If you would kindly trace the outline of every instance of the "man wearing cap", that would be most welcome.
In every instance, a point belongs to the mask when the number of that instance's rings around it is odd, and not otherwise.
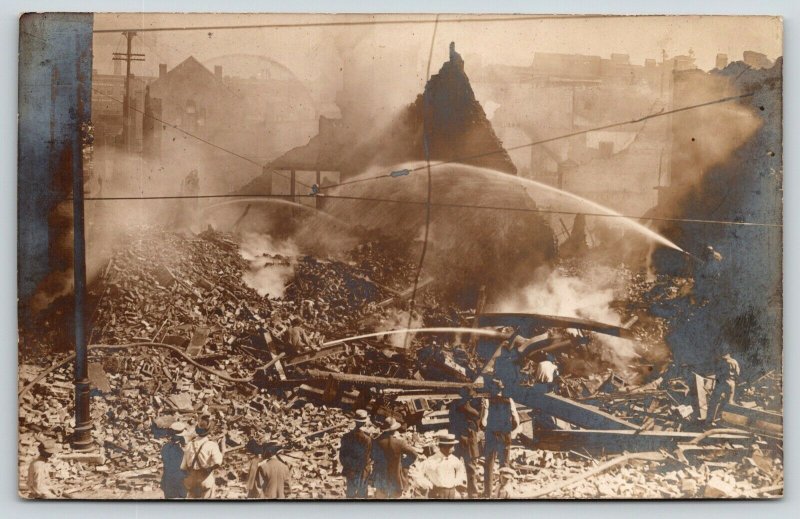
[[[454,434],[448,433],[438,434],[438,445],[439,451],[425,460],[422,465],[422,474],[431,485],[427,497],[434,499],[454,499],[458,497],[456,487],[466,484],[467,474],[464,462],[453,454],[453,448],[459,443]]]
[[[508,462],[508,455],[512,437],[516,432],[521,423],[513,400],[503,395],[504,385],[502,381],[493,378],[487,387],[492,393],[484,407],[481,419],[481,424],[485,430],[484,497],[488,498],[492,497],[493,489],[494,464],[497,457],[500,468],[507,466]]]
[[[480,456],[478,440],[478,435],[480,427],[481,409],[481,400],[476,398],[475,391],[470,387],[465,387],[460,390],[460,398],[452,402],[449,407],[450,430],[455,436],[458,442],[454,450],[455,455],[463,459],[466,470],[467,494],[469,498],[477,497],[477,484],[476,477],[477,469],[476,460]]]
[[[713,425],[716,420],[719,409],[724,402],[730,403],[734,403],[734,399],[736,386],[736,381],[741,374],[739,363],[733,358],[729,352],[725,352],[720,356],[716,369],[715,383],[713,391],[709,399],[707,410],[706,421],[706,425]]]
[[[214,497],[216,488],[214,470],[222,464],[225,445],[223,437],[221,446],[209,437],[212,425],[210,416],[202,416],[194,430],[197,436],[190,441],[186,447],[180,469],[187,472],[187,476],[184,482],[187,492],[187,497],[191,499],[209,499]]]
[[[392,417],[388,417],[382,428],[382,432],[374,442],[371,450],[373,461],[373,483],[376,489],[375,497],[379,499],[391,499],[400,497],[407,486],[407,482],[403,468],[411,465],[420,453],[401,438],[397,437],[397,431],[401,428],[401,424]]]
[[[176,421],[170,426],[169,430],[170,436],[167,442],[161,449],[161,457],[163,465],[163,470],[161,484],[165,499],[182,499],[186,498],[186,488],[184,485],[184,480],[187,475],[181,468],[184,452],[182,447],[184,439],[182,435],[187,426],[182,422]]]
[[[495,497],[499,499],[510,499],[516,497],[516,494],[514,488],[514,483],[516,475],[513,469],[508,467],[504,467],[499,470],[500,484],[498,491]]]
[[[263,456],[264,460],[258,466],[255,484],[256,488],[260,489],[260,497],[264,499],[284,499],[290,495],[291,471],[286,463],[281,459],[279,454],[282,449],[281,445],[275,441],[267,441],[263,446]]]
[[[372,439],[362,428],[369,422],[368,413],[363,409],[357,409],[354,421],[354,427],[342,437],[339,458],[342,469],[342,473],[346,481],[346,498],[367,498],[369,469]]]
[[[59,497],[50,487],[49,466],[49,460],[55,453],[55,443],[50,440],[43,440],[39,446],[39,456],[30,463],[28,471],[27,485],[30,493],[29,497],[33,499],[51,499]]]

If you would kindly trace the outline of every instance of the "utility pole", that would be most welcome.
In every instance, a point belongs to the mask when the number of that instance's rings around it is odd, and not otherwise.
[[[127,43],[127,48],[125,53],[113,52],[113,60],[126,61],[125,92],[123,102],[123,123],[122,132],[123,144],[126,151],[130,151],[130,93],[131,61],[144,61],[145,54],[137,53],[132,53],[132,38],[138,34],[134,31],[125,31],[121,33],[126,37]]]
[[[75,363],[74,367],[75,407],[75,425],[71,441],[72,448],[77,451],[87,451],[93,448],[92,430],[93,426],[90,410],[90,382],[88,376],[88,349],[85,330],[88,321],[86,313],[86,298],[87,294],[86,283],[84,199],[84,185],[83,156],[78,154],[77,161],[73,159],[72,177],[73,219],[73,263],[74,285],[74,335]],[[79,126],[81,141],[85,143],[87,127],[81,122]],[[81,92],[78,88],[78,106],[82,106]]]

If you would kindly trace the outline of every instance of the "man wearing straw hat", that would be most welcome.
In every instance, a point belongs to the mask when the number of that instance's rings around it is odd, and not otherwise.
[[[515,471],[509,467],[504,467],[499,470],[500,484],[497,493],[495,497],[499,499],[510,499],[515,497],[514,483],[516,476]]]
[[[225,445],[225,438],[223,437],[221,445],[209,438],[212,426],[212,420],[210,416],[203,416],[198,421],[195,430],[197,436],[190,441],[185,450],[183,460],[180,468],[188,473],[184,482],[187,492],[187,497],[191,499],[210,499],[215,497],[216,486],[214,470],[222,464]]]
[[[55,453],[55,444],[52,440],[47,439],[42,440],[38,448],[40,455],[29,464],[27,483],[31,499],[51,499],[59,497],[50,487],[49,466],[49,461]]]
[[[342,473],[346,481],[346,497],[350,499],[367,497],[369,469],[372,439],[363,429],[369,421],[368,412],[363,409],[359,409],[355,412],[354,427],[342,437],[339,458],[342,469]]]
[[[164,493],[165,499],[182,499],[186,498],[186,489],[184,485],[184,480],[187,475],[181,468],[184,452],[182,444],[184,443],[183,433],[185,432],[186,424],[177,421],[170,425],[169,430],[170,437],[165,445],[161,448],[161,457],[163,465],[163,470],[161,482],[161,488]]]
[[[444,432],[438,435],[438,445],[439,451],[428,458],[423,462],[422,473],[425,478],[431,485],[427,497],[434,499],[454,499],[458,497],[457,486],[463,486],[466,482],[467,475],[463,460],[453,455],[453,449],[459,443],[454,434]]]

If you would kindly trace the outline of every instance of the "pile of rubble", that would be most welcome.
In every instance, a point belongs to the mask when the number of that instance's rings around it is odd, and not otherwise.
[[[192,424],[203,414],[215,416],[228,448],[224,469],[218,474],[219,498],[244,498],[249,461],[246,442],[268,435],[286,446],[285,457],[294,467],[293,498],[341,498],[345,487],[337,465],[338,441],[348,424],[347,411],[366,406],[374,416],[393,415],[408,426],[410,443],[433,446],[435,430],[448,428],[447,407],[461,385],[473,383],[490,364],[476,354],[475,345],[452,340],[452,334],[415,337],[399,348],[385,337],[368,337],[328,346],[329,341],[374,330],[404,328],[408,321],[426,326],[473,326],[474,310],[445,304],[434,290],[421,291],[416,308],[409,313],[403,302],[414,280],[414,266],[376,245],[362,246],[349,261],[303,257],[292,259],[295,271],[281,298],[262,297],[242,279],[248,265],[231,236],[210,230],[190,236],[148,228],[130,237],[129,246],[114,255],[90,288],[90,382],[94,440],[102,448],[95,457],[77,457],[65,452],[55,457],[53,480],[70,497],[159,498],[160,451],[165,430],[174,420]],[[522,406],[525,426],[511,454],[519,497],[610,497],[621,498],[769,496],[782,489],[780,400],[781,376],[772,372],[742,388],[740,403],[722,416],[738,433],[698,439],[697,425],[708,386],[698,374],[659,375],[660,365],[643,385],[613,371],[577,376],[565,369],[558,395],[544,396],[554,405],[583,414],[581,419],[623,425],[627,431],[606,431],[627,443],[609,449],[605,433],[589,428],[540,431],[537,411]],[[74,423],[72,369],[69,356],[47,365],[36,348],[20,347],[20,472],[35,454],[37,441],[45,436],[65,446]],[[568,345],[559,358],[578,361],[589,352],[595,336],[573,320],[533,315],[549,341]],[[662,342],[665,324],[643,314],[634,336],[645,344]],[[298,317],[305,334],[305,351],[289,355],[285,345]],[[620,268],[635,290],[626,296],[638,300],[655,285]],[[20,337],[22,345],[50,340],[54,336],[47,331]],[[525,357],[521,372],[530,376],[537,356]],[[742,431],[767,439],[755,442]],[[778,428],[763,430],[765,420]],[[425,495],[416,486],[411,495]]]

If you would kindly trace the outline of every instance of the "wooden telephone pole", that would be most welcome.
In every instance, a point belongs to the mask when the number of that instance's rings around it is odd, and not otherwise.
[[[130,149],[130,95],[131,61],[144,61],[145,54],[137,53],[132,53],[132,38],[138,34],[134,31],[124,31],[122,34],[126,37],[127,43],[126,53],[113,52],[113,60],[126,61],[125,92],[123,100],[123,123],[122,132],[123,144],[126,150]]]

